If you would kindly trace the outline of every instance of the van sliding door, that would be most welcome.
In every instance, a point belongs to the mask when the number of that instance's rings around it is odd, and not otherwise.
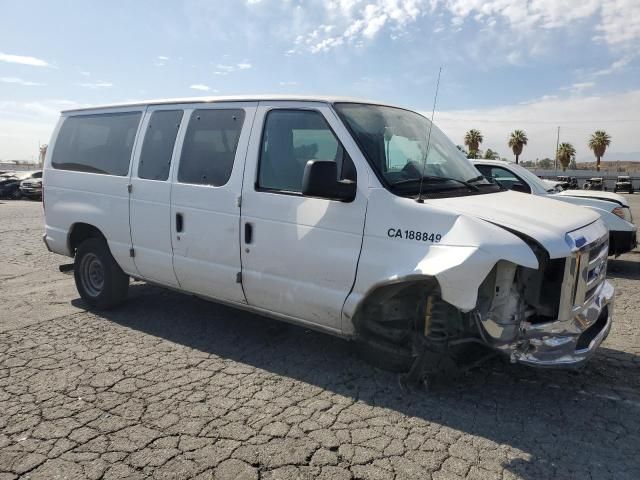
[[[170,217],[170,206],[171,186],[170,175],[174,163],[176,141],[184,115],[183,109],[174,105],[149,107],[145,116],[139,141],[137,145],[135,159],[131,174],[130,213],[131,236],[134,255],[133,259],[139,273],[143,278],[166,285],[177,287],[178,283],[173,270]]]
[[[173,248],[173,263],[176,276],[182,289],[211,298],[240,303],[246,303],[240,279],[240,198],[244,165],[251,127],[257,106],[257,102],[239,102],[196,104],[186,109],[184,118],[188,123],[180,149],[180,162],[173,176],[174,181],[171,196],[171,240]]]

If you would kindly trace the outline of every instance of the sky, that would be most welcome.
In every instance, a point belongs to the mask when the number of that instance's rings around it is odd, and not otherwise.
[[[586,142],[593,131],[604,128],[613,139],[605,160],[640,160],[640,0],[629,0],[215,0],[117,0],[84,2],[79,0],[0,0],[0,160],[36,159],[39,143],[47,143],[60,111],[71,107],[155,98],[268,93],[345,95],[393,103],[431,115],[439,67],[442,71],[434,121],[457,144],[463,143],[464,132],[473,127],[484,133],[483,149],[490,148],[511,159],[507,144],[510,131],[524,128],[530,140],[521,157],[522,161],[553,156],[558,125],[561,139],[576,146],[578,161],[593,161]]]

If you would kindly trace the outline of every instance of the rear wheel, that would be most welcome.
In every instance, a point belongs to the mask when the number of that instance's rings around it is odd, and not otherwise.
[[[129,279],[116,262],[110,252],[106,241],[101,238],[93,237],[84,241],[78,248],[76,252],[74,268],[74,274],[76,286],[80,295],[91,307],[101,309],[110,309],[120,304],[126,299],[129,283]]]

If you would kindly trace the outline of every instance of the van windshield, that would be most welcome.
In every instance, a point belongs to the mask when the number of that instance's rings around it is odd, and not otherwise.
[[[334,107],[357,141],[365,156],[387,188],[400,195],[417,195],[422,183],[422,191],[432,193],[456,190],[476,193],[482,188],[482,194],[496,189],[495,185],[488,182],[446,135],[422,115],[403,109],[385,106],[350,103],[336,103]]]

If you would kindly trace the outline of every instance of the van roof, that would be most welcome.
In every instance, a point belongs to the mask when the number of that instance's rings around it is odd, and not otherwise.
[[[271,101],[297,101],[331,103],[341,102],[350,103],[362,103],[389,106],[393,105],[383,102],[348,97],[332,96],[300,95],[251,95],[229,96],[208,96],[144,100],[84,107],[64,110],[61,113],[67,113],[112,108],[158,105],[177,104],[191,104],[204,103],[227,102]]]

